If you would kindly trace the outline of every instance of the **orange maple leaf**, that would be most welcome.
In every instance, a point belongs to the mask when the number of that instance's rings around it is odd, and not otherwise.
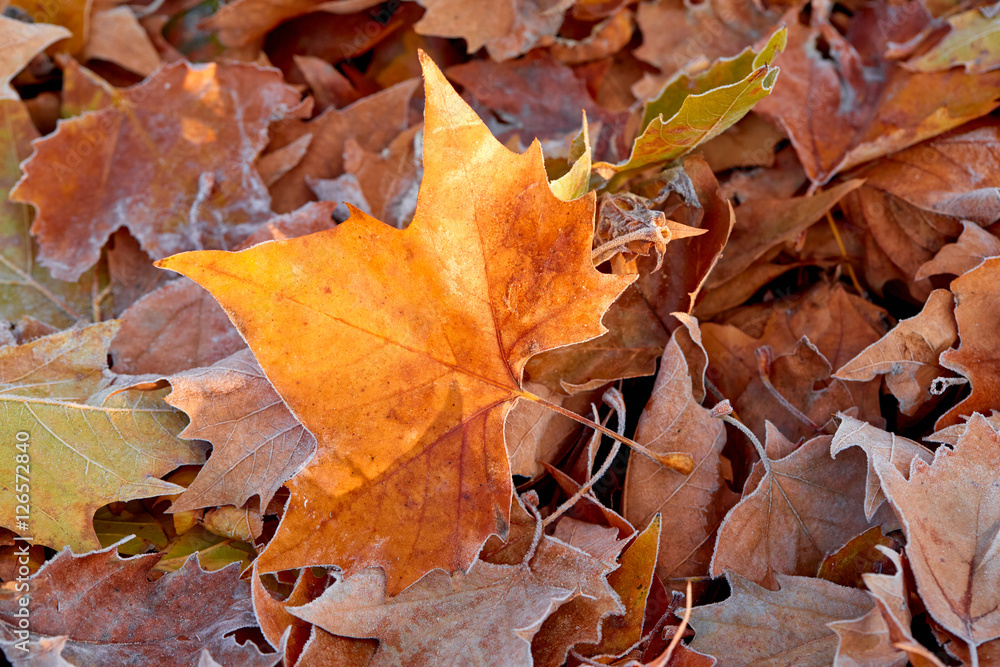
[[[207,251],[185,253],[160,261],[158,266],[185,274],[211,291],[245,337],[269,379],[296,416],[318,439],[317,457],[289,483],[291,497],[278,531],[258,561],[259,571],[270,572],[318,564],[337,564],[349,575],[374,564],[385,569],[388,595],[394,595],[433,568],[467,569],[490,534],[506,535],[512,495],[510,471],[503,436],[503,422],[516,399],[538,400],[522,388],[522,371],[530,355],[593,338],[605,332],[600,317],[634,277],[599,274],[591,260],[595,199],[593,194],[563,203],[549,189],[538,141],[523,154],[512,153],[499,143],[426,55],[421,54],[426,90],[424,178],[413,223],[401,232],[353,208],[351,218],[335,229],[287,241],[265,243],[238,253]]]

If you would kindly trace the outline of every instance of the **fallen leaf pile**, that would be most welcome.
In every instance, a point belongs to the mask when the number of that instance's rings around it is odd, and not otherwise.
[[[505,0],[161,1],[7,0],[0,9],[0,316],[0,649],[13,666],[617,665],[977,666],[1000,662],[1000,2],[978,0],[762,0]]]

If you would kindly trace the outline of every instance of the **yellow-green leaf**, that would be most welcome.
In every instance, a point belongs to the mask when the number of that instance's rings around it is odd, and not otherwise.
[[[176,467],[205,461],[201,447],[175,436],[185,425],[186,417],[160,400],[158,392],[127,390],[128,385],[106,370],[107,349],[119,326],[116,320],[53,334],[25,345],[0,347],[0,428],[5,435],[0,454],[0,524],[22,535],[31,535],[36,543],[59,549],[67,545],[79,553],[101,548],[92,520],[97,509],[113,501],[137,499],[179,492],[182,488],[158,478]]]
[[[964,66],[966,71],[974,74],[987,72],[1000,67],[1000,17],[996,16],[997,6],[975,8],[951,17],[948,21],[951,31],[928,52],[905,63],[904,67],[910,71],[931,72],[943,71],[953,67]]]
[[[153,569],[165,572],[170,572],[180,569],[193,553],[198,553],[198,562],[205,571],[215,571],[235,562],[239,562],[242,568],[246,568],[257,555],[250,544],[214,534],[200,525],[176,539]]]
[[[786,45],[787,31],[782,27],[769,40],[759,53],[750,48],[731,58],[718,60],[705,72],[693,78],[682,74],[672,79],[655,99],[646,104],[641,133],[634,143],[629,159],[619,164],[599,162],[593,168],[601,177],[609,179],[617,173],[640,169],[657,163],[675,160],[688,153],[700,144],[716,136],[737,122],[759,101],[771,92],[780,70],[769,64]]]
[[[98,510],[94,517],[94,527],[103,549],[122,541],[126,536],[132,539],[119,546],[118,553],[129,556],[147,552],[152,547],[161,550],[167,547],[170,541],[157,518],[147,512],[136,514],[126,511],[119,514],[113,513],[106,507]]]
[[[561,177],[550,183],[550,187],[554,194],[562,201],[570,201],[584,195],[589,189],[589,184],[591,168],[591,150],[586,113],[584,110],[581,133],[574,138],[571,148],[570,159],[573,163],[569,171]]]

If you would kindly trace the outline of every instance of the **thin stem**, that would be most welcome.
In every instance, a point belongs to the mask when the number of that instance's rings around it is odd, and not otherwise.
[[[594,484],[607,472],[620,449],[621,442],[615,441],[601,468],[565,502],[543,521],[543,526],[549,525],[572,507],[593,488]],[[624,406],[620,392],[615,388],[605,393],[603,400],[617,412],[617,429],[620,436],[624,432],[625,426]]]
[[[741,422],[727,414],[719,418],[739,429],[753,443],[766,470],[770,471],[770,462],[768,457],[764,448],[752,431]]]
[[[836,242],[845,261],[848,273],[858,294],[864,296],[866,293],[861,286],[852,265],[849,261],[847,251],[831,213],[827,210],[826,218],[833,234]]]
[[[622,444],[664,466],[686,475],[691,473],[694,467],[693,460],[689,454],[678,452],[671,452],[660,454],[653,452],[644,446],[595,422],[558,405],[549,402],[529,392],[521,391],[519,395],[523,398],[542,405],[555,412],[596,430]]]
[[[592,251],[593,264],[597,266],[610,259],[624,247],[629,243],[636,240],[649,242],[654,244],[658,243],[665,244],[671,240],[664,238],[660,229],[655,227],[651,229],[646,229],[630,232],[615,238],[599,246]]]
[[[528,567],[530,562],[535,556],[538,546],[542,538],[544,528],[544,524],[537,508],[532,502],[524,502],[523,505],[527,510],[535,519],[535,529],[532,542],[522,561],[523,566]]]

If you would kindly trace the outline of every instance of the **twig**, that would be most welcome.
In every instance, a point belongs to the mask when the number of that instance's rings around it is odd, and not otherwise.
[[[568,510],[593,488],[594,484],[607,472],[620,449],[621,442],[615,441],[601,468],[565,502],[543,521],[543,525],[548,526]],[[617,412],[617,429],[619,434],[623,434],[626,425],[624,401],[620,391],[616,388],[611,388],[603,395],[603,400]]]
[[[655,453],[644,446],[597,423],[558,405],[549,402],[529,392],[523,390],[519,393],[520,397],[542,405],[551,410],[598,431],[627,446],[661,465],[686,475],[691,473],[694,467],[693,459],[689,454],[681,452]]]

